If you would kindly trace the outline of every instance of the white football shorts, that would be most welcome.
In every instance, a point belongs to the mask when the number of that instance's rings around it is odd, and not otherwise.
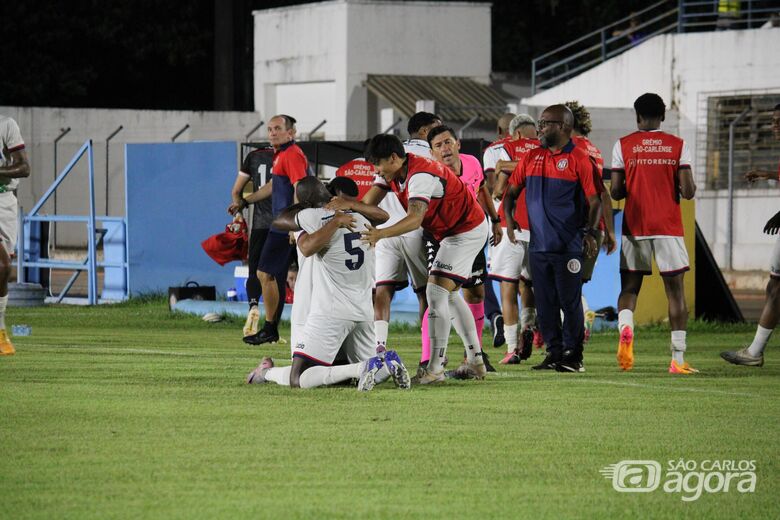
[[[514,233],[517,242],[513,244],[508,240],[506,227],[504,229],[504,235],[500,243],[496,246],[490,246],[489,250],[490,256],[490,262],[489,277],[494,280],[516,283],[520,280],[526,282],[530,282],[531,278],[528,249],[529,243],[529,235],[528,231],[521,232],[516,229]]]
[[[673,276],[689,270],[689,259],[683,237],[666,237],[640,238],[623,236],[621,242],[621,271],[634,272],[646,275],[652,274],[652,262],[653,256],[662,276]]]
[[[293,346],[293,356],[307,358],[321,365],[330,366],[341,348],[351,364],[363,361],[375,355],[375,338],[373,321],[356,321],[332,318],[324,315],[310,315],[307,320],[304,332],[304,339]]]
[[[476,256],[484,247],[489,233],[489,226],[487,220],[483,220],[479,225],[472,230],[443,238],[440,242],[440,246],[432,265],[430,275],[449,278],[460,284],[467,282],[471,276],[473,263]]]
[[[415,233],[410,236],[404,235],[384,239],[377,242],[375,254],[376,270],[376,286],[385,285],[392,285],[399,289],[408,285],[408,280],[411,279],[414,291],[424,290],[427,282],[427,270],[425,252],[422,233]]]

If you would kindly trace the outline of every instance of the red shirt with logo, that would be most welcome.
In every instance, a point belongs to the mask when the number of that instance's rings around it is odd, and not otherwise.
[[[369,190],[373,186],[376,170],[373,164],[363,159],[354,159],[338,168],[336,172],[336,177],[346,177],[351,179],[357,184],[358,190],[358,200],[362,199]]]
[[[623,235],[644,238],[669,236],[676,237],[684,236],[680,205],[678,170],[682,167],[690,167],[691,161],[690,151],[682,138],[658,130],[652,131],[638,131],[623,137],[616,143],[613,150],[612,169],[625,172],[626,194],[623,225]]]
[[[519,139],[510,141],[506,144],[511,154],[510,156],[512,161],[518,161],[518,167],[524,156],[530,151],[541,146],[540,140],[533,138],[521,138]],[[515,209],[513,217],[519,228],[525,230],[529,229],[525,192],[523,188],[515,202]],[[510,176],[508,181],[510,185],[518,185],[515,173],[517,166]],[[506,227],[504,211],[499,209],[502,227]]]

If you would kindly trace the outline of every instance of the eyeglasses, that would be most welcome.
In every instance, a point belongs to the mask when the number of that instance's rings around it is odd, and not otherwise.
[[[563,121],[559,120],[539,120],[537,124],[539,129],[542,129],[552,124],[557,124],[562,126],[563,125]]]

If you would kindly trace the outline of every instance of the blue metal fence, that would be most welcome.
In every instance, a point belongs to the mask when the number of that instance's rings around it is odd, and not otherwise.
[[[40,199],[27,214],[20,210],[20,221],[18,243],[18,258],[17,269],[19,281],[25,282],[25,270],[29,268],[70,270],[75,272],[55,300],[59,303],[64,298],[81,272],[86,271],[88,281],[86,302],[91,305],[98,303],[99,299],[98,294],[97,273],[98,269],[111,270],[115,278],[120,277],[119,282],[110,284],[115,288],[111,299],[127,299],[127,242],[113,246],[120,251],[118,260],[97,262],[97,251],[99,244],[98,234],[102,239],[107,229],[97,229],[97,222],[104,223],[104,228],[120,228],[122,235],[126,236],[127,219],[123,217],[95,216],[94,164],[92,140],[88,140],[80,148]],[[81,262],[39,258],[40,251],[29,251],[30,244],[25,239],[36,222],[78,222],[86,224],[88,250],[86,259]],[[87,156],[88,166],[88,200],[89,206],[87,215],[40,215],[39,211],[85,154]],[[104,249],[107,257],[117,257],[116,251],[111,255]]]

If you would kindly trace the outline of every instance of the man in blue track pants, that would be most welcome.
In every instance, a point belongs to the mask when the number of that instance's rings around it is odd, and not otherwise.
[[[530,231],[530,265],[536,300],[539,326],[545,342],[548,346],[546,359],[533,369],[554,369],[560,372],[583,372],[582,345],[584,337],[584,322],[581,299],[581,284],[583,256],[592,257],[598,250],[595,235],[601,211],[600,200],[593,178],[595,166],[586,149],[573,143],[571,136],[574,119],[571,111],[563,105],[553,105],[544,110],[538,122],[541,147],[528,152],[515,169],[509,181],[512,191],[525,187]],[[508,197],[504,206],[508,229],[514,229],[514,198]]]

